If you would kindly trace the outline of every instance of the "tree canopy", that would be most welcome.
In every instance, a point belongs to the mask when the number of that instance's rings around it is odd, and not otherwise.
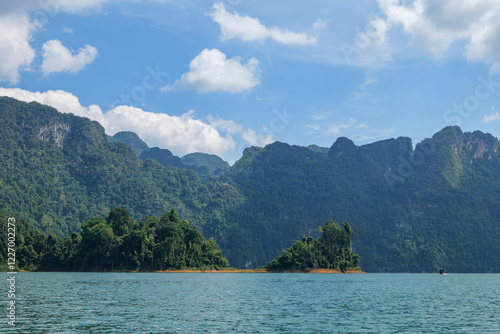
[[[202,232],[184,220],[179,219],[175,209],[159,218],[152,216],[146,216],[138,222],[130,218],[129,212],[121,207],[111,210],[106,219],[99,217],[90,219],[82,225],[81,234],[75,232],[64,238],[51,234],[46,235],[38,229],[30,229],[27,223],[23,221],[17,223],[16,247],[19,269],[50,271],[110,271],[133,270],[160,270],[193,268],[212,269],[227,267],[229,263],[213,239],[206,240]],[[1,263],[7,260],[4,246],[0,254]],[[0,211],[1,224],[6,224],[6,214]],[[0,245],[7,239],[2,235]],[[6,231],[5,226],[2,225],[2,231]]]
[[[269,271],[276,272],[298,270],[309,271],[315,269],[334,269],[344,272],[350,269],[359,269],[360,256],[352,251],[352,243],[357,233],[356,228],[352,228],[348,222],[343,223],[341,228],[337,222],[329,220],[324,226],[319,228],[318,232],[322,233],[320,238],[316,239],[311,236],[303,237],[300,241],[296,241],[289,249],[281,251],[283,253],[264,267]]]

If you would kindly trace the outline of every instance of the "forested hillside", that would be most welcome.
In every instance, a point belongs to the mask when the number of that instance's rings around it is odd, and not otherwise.
[[[132,219],[140,220],[144,216],[160,216],[175,206],[180,217],[199,227],[207,237],[214,237],[232,267],[255,267],[266,264],[302,237],[319,236],[315,230],[329,220],[348,222],[358,227],[358,235],[353,250],[361,256],[360,266],[366,271],[434,271],[439,267],[446,267],[448,271],[487,272],[500,270],[500,156],[498,139],[480,132],[464,133],[457,127],[448,127],[413,148],[410,138],[390,139],[358,147],[347,138],[339,138],[328,151],[316,146],[302,147],[276,142],[263,148],[253,147],[246,149],[241,159],[227,170],[223,161],[207,155],[194,155],[180,159],[164,151],[151,151],[135,134],[125,133],[111,140],[99,124],[84,118],[59,113],[55,109],[35,103],[28,104],[9,98],[0,98],[0,209],[28,222],[31,227],[43,229],[41,219],[47,214],[55,221],[50,231],[62,237],[81,231],[81,225],[93,217],[107,217],[112,209],[122,207],[128,210]]]
[[[275,143],[263,148],[248,148],[243,157],[224,175],[228,183],[233,184],[245,197],[245,201],[230,213],[230,219],[239,222],[227,247],[233,251],[240,252],[233,261],[250,257],[240,245],[252,245],[253,260],[259,262],[276,249],[289,247],[289,240],[312,234],[317,226],[333,217],[337,220],[353,222],[359,229],[358,240],[353,248],[361,255],[363,269],[369,271],[435,271],[438,266],[444,266],[451,271],[475,271],[484,272],[500,266],[500,205],[500,164],[497,139],[482,133],[462,133],[458,127],[448,127],[413,149],[409,138],[391,139],[359,147],[346,138],[339,138],[329,151],[328,156],[317,154],[306,148]]]
[[[119,207],[126,207],[135,220],[147,215],[159,216],[175,207],[181,216],[193,223],[201,225],[204,207],[210,200],[207,187],[201,184],[197,172],[163,165],[153,159],[139,160],[128,145],[120,142],[109,142],[101,125],[84,118],[60,113],[52,108],[35,103],[28,104],[8,98],[0,98],[0,187],[0,209],[15,214],[18,218],[27,220],[31,226],[41,228],[41,217],[46,213],[54,219],[53,231],[62,237],[80,229],[80,224],[96,216],[106,217],[110,210]]]

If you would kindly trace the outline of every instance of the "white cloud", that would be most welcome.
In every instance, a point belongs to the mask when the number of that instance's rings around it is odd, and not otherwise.
[[[206,123],[201,120],[195,118],[195,113],[190,111],[180,116],[173,116],[162,113],[153,113],[129,106],[118,106],[104,113],[97,104],[86,107],[82,106],[77,97],[70,93],[63,91],[31,92],[17,88],[0,88],[0,96],[9,96],[27,102],[36,101],[40,103],[49,105],[64,113],[71,113],[98,121],[106,130],[107,134],[111,135],[120,131],[132,131],[136,133],[150,146],[156,146],[170,149],[174,154],[181,155],[193,152],[203,152],[221,155],[235,149],[236,143],[229,134],[225,136],[221,135],[215,126]]]
[[[43,61],[41,66],[42,72],[45,75],[57,72],[70,71],[68,72],[76,73],[85,68],[88,64],[92,63],[97,56],[97,50],[94,46],[87,45],[83,48],[78,49],[78,54],[73,55],[71,51],[67,48],[58,40],[51,40],[43,44]]]
[[[29,69],[36,56],[35,51],[32,46],[33,36],[43,25],[54,18],[56,14],[61,12],[74,13],[80,13],[86,10],[99,8],[99,6],[110,0],[61,0],[51,1],[29,0],[20,0],[16,1],[0,1],[0,82],[8,82],[11,84],[17,84],[20,79],[20,72]],[[94,50],[87,48],[82,56],[88,55],[92,56]]]
[[[500,22],[498,18],[500,14],[500,2],[496,0],[477,0],[473,1],[467,0],[442,1],[416,0],[408,3],[395,0],[378,0],[379,6],[386,17],[385,23],[391,27],[402,27],[404,32],[411,35],[411,45],[427,50],[437,57],[441,57],[451,44],[460,40],[468,41],[465,52],[467,60],[482,60],[492,63],[494,69],[500,68],[500,46],[498,42],[500,38]]]
[[[488,124],[493,122],[500,121],[500,113],[496,112],[498,113],[494,113],[487,115],[486,114],[483,118],[483,123]]]
[[[238,93],[250,90],[260,84],[259,76],[260,72],[258,67],[259,63],[257,59],[251,58],[244,64],[237,58],[227,59],[225,54],[217,49],[204,49],[201,53],[190,62],[188,72],[184,74],[171,86],[162,87],[161,91],[192,89],[204,93],[216,91],[226,91],[232,93]]]
[[[20,14],[18,15],[10,15],[0,16],[0,81],[7,81],[11,84],[15,84],[19,82],[20,76],[18,72],[29,67],[35,57],[35,50],[30,46],[31,36],[37,27],[31,23],[27,15]]]
[[[271,39],[279,43],[294,45],[309,45],[317,43],[317,38],[309,36],[305,33],[300,33],[292,32],[276,27],[269,28],[262,24],[258,18],[254,18],[247,16],[241,16],[237,13],[231,13],[227,11],[223,3],[213,4],[211,15],[213,21],[220,25],[221,33],[221,40],[233,39],[238,38],[246,42],[262,42],[267,39]],[[323,28],[327,25],[322,21],[316,21],[314,28]]]

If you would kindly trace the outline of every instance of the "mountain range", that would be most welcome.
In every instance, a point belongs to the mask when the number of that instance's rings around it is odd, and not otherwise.
[[[359,230],[353,248],[360,256],[363,270],[373,272],[431,272],[442,266],[451,272],[498,272],[500,267],[500,156],[498,139],[482,132],[463,132],[459,127],[447,127],[414,146],[410,138],[403,137],[357,146],[348,138],[341,137],[329,148],[314,146],[302,147],[275,142],[265,147],[249,147],[232,167],[216,155],[193,153],[179,158],[166,149],[150,148],[133,132],[122,132],[108,137],[100,124],[85,118],[59,112],[53,108],[36,103],[26,103],[10,98],[0,97],[0,210],[25,220],[34,228],[42,228],[41,217],[49,214],[55,222],[50,231],[63,236],[80,230],[80,226],[92,217],[106,217],[113,208],[126,208],[135,220],[147,215],[160,216],[175,207],[180,217],[199,227],[207,237],[214,237],[231,265],[242,268],[264,265],[297,240],[308,235],[319,236],[317,228],[329,220],[348,222]]]

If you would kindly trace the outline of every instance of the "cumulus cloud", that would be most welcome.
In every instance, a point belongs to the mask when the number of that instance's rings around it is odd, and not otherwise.
[[[98,105],[83,106],[75,95],[62,90],[42,92],[32,92],[16,88],[0,88],[0,96],[9,96],[27,102],[34,101],[51,106],[64,113],[70,113],[97,121],[104,127],[109,136],[121,131],[132,131],[136,133],[151,147],[156,146],[170,149],[173,153],[181,156],[193,152],[203,152],[221,155],[234,151],[236,147],[236,143],[232,136],[239,135],[249,145],[264,146],[274,141],[271,133],[264,128],[258,133],[251,129],[247,129],[231,120],[225,120],[208,115],[208,122],[196,118],[195,112],[191,110],[180,116],[173,116],[163,113],[154,113],[130,106],[120,105],[104,113]]]
[[[493,122],[500,121],[500,113],[496,112],[498,113],[494,113],[487,115],[486,114],[483,118],[483,123],[488,124]]]
[[[92,8],[97,8],[102,4],[110,0],[67,0],[47,1],[33,0],[19,0],[17,1],[0,1],[0,60],[0,82],[8,82],[11,84],[17,84],[20,79],[20,72],[29,68],[36,56],[35,51],[32,46],[33,36],[45,23],[53,18],[56,14],[61,12],[74,13],[79,13]],[[84,47],[82,55],[78,56],[77,60],[82,61],[82,58],[87,59],[93,55],[94,50],[89,47]],[[56,58],[53,60],[61,60],[61,58]],[[76,66],[75,62],[72,66]]]
[[[19,71],[29,67],[35,57],[35,51],[30,45],[31,37],[32,33],[36,30],[36,26],[30,22],[28,16],[23,14],[15,15],[10,15],[0,16],[0,81],[7,81],[11,84],[17,84],[20,78]]]
[[[82,70],[89,64],[93,62],[97,55],[97,50],[94,46],[87,45],[83,48],[78,49],[78,53],[73,55],[71,51],[67,48],[58,40],[51,40],[43,44],[43,54],[42,52],[43,61],[41,67],[42,73],[46,75],[57,72],[70,71],[68,72],[76,73]]]
[[[211,15],[213,21],[220,25],[222,40],[233,39],[238,38],[246,42],[252,42],[256,41],[261,42],[270,39],[282,44],[297,45],[309,45],[317,43],[317,38],[309,36],[305,33],[299,33],[293,32],[277,27],[267,27],[260,22],[258,18],[254,18],[247,16],[241,16],[237,13],[231,13],[227,11],[223,3],[213,4]],[[314,26],[320,29],[326,27],[325,21],[317,21]]]
[[[427,50],[437,57],[441,57],[454,41],[463,40],[468,42],[465,51],[465,55],[468,60],[482,60],[492,63],[495,70],[500,67],[500,22],[498,18],[500,14],[500,2],[496,0],[478,0],[474,1],[466,0],[442,1],[418,0],[410,2],[402,2],[398,0],[378,0],[379,6],[386,18],[384,22],[392,27],[402,27],[405,33],[411,36],[411,44],[416,47],[422,48]]]
[[[218,91],[226,91],[232,93],[238,93],[250,90],[260,84],[259,76],[260,72],[258,67],[259,63],[257,59],[251,57],[246,63],[242,63],[240,59],[236,58],[227,59],[225,54],[217,49],[204,49],[201,53],[190,62],[188,72],[184,74],[171,86],[161,87],[162,91],[191,89],[203,93]]]

